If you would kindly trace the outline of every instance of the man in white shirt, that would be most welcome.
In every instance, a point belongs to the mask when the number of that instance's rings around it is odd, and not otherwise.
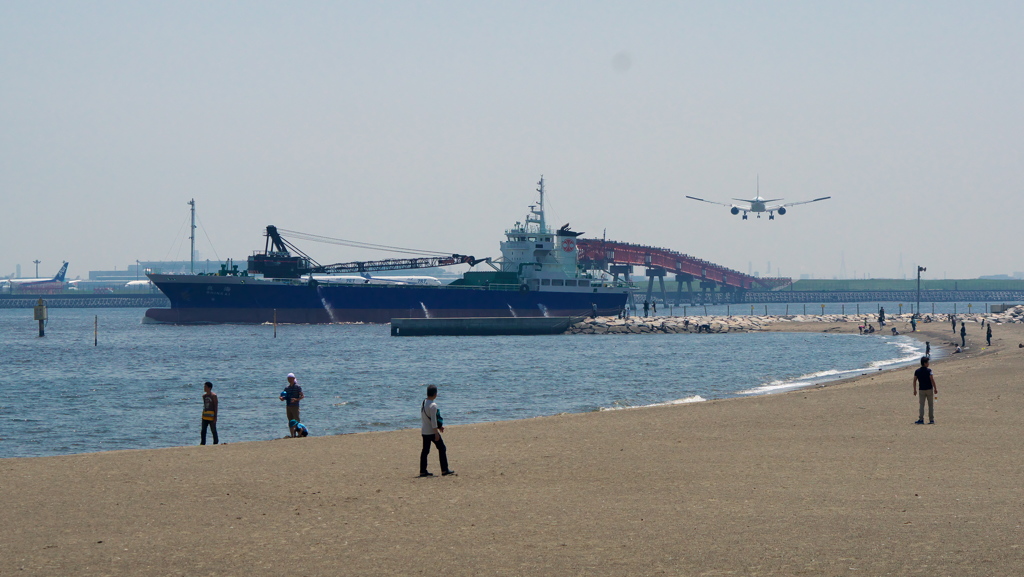
[[[456,473],[449,469],[446,452],[446,448],[440,433],[444,432],[443,419],[436,403],[437,389],[436,385],[428,385],[427,390],[427,398],[421,403],[421,418],[422,422],[421,433],[423,441],[423,446],[420,458],[420,477],[430,477],[434,475],[427,470],[427,463],[431,442],[438,448],[441,469],[444,476]]]

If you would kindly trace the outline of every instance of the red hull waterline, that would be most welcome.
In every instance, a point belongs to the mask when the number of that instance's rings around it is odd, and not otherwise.
[[[394,318],[443,318],[494,317],[496,311],[489,309],[446,309],[419,315],[410,315],[410,309],[334,309],[329,312],[325,309],[292,309],[276,309],[276,322],[284,324],[376,323],[387,324]],[[222,323],[235,324],[261,324],[275,322],[275,310],[250,308],[153,308],[146,311],[143,322],[150,323],[189,324]],[[592,310],[549,310],[547,316],[539,311],[516,311],[516,317],[561,317],[590,315]],[[618,311],[599,311],[603,315],[615,315]]]

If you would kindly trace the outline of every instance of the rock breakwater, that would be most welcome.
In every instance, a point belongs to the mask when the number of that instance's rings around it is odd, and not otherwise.
[[[614,317],[603,317],[589,318],[573,324],[567,329],[566,334],[660,334],[749,332],[765,330],[768,326],[780,323],[855,323],[861,325],[877,324],[877,314],[846,315],[830,314],[826,315],[747,315],[713,316],[632,317],[625,319]],[[988,323],[997,324],[1024,323],[1024,305],[1019,305],[1000,313],[977,313],[956,315],[958,320],[970,323]],[[886,315],[887,327],[910,324],[911,318],[909,314]],[[948,322],[949,316],[944,314],[935,315],[927,314],[917,321],[924,325],[934,322]]]

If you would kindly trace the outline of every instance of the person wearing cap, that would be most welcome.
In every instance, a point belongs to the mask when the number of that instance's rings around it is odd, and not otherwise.
[[[201,430],[201,445],[206,445],[207,431],[208,427],[212,431],[213,444],[218,444],[219,442],[216,424],[218,407],[218,399],[216,394],[212,392],[213,384],[210,382],[205,382],[204,386],[203,403],[202,423]]]
[[[288,386],[281,392],[280,400],[286,402],[286,416],[289,422],[290,436],[295,438],[297,434],[295,427],[290,423],[295,422],[300,422],[300,401],[304,398],[304,394],[300,385],[299,385],[293,372],[287,375]]]
[[[296,436],[301,437],[305,437],[309,435],[308,430],[306,426],[294,419],[289,422],[290,427],[296,431]]]

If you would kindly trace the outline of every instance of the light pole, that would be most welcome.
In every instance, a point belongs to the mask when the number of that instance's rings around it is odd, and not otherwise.
[[[916,316],[920,316],[919,312],[920,310],[920,294],[921,288],[920,290],[921,273],[927,270],[926,268],[921,266],[917,266],[917,306],[914,313]]]
[[[32,261],[35,265],[35,278],[39,278],[39,276],[38,267],[41,262],[39,259]]]

